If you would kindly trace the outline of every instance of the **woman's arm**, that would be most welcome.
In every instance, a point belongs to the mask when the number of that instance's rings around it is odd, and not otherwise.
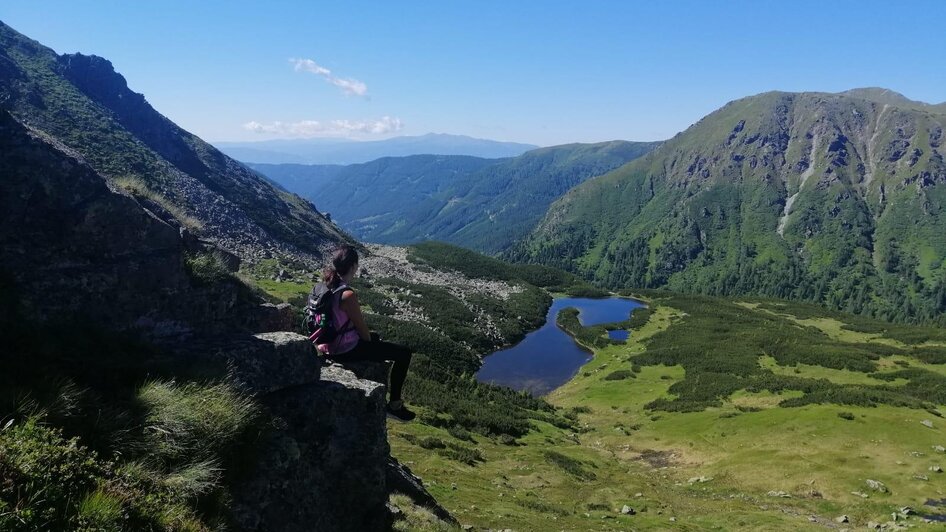
[[[341,296],[340,307],[348,316],[359,336],[362,341],[371,341],[371,335],[367,326],[360,308],[356,293],[352,290],[345,290]]]

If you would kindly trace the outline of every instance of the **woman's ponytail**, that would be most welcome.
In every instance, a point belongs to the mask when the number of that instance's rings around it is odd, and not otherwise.
[[[342,244],[333,251],[331,262],[323,271],[323,280],[329,289],[335,289],[341,284],[343,276],[347,275],[358,262],[359,258],[357,251],[351,246]]]

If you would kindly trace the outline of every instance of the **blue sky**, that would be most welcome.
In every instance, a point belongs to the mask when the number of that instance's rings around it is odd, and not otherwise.
[[[569,2],[507,1],[264,2],[218,1],[7,0],[0,4],[0,20],[61,53],[80,52],[105,56],[163,114],[207,140],[254,140],[303,135],[373,138],[443,132],[545,145],[618,139],[655,140],[670,137],[728,101],[767,90],[836,91],[865,86],[885,86],[914,99],[936,103],[946,101],[946,43],[943,39],[946,1],[727,1]]]

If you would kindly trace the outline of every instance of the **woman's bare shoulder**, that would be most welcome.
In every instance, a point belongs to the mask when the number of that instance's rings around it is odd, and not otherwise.
[[[347,301],[352,300],[357,301],[357,294],[354,289],[350,287],[346,287],[341,294],[341,301]]]

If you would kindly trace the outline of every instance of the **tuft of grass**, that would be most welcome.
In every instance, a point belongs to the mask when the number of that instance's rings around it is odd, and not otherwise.
[[[156,204],[162,209],[172,216],[185,227],[194,232],[198,232],[202,231],[204,227],[202,222],[198,219],[188,214],[165,196],[149,187],[146,181],[140,177],[132,175],[127,175],[115,178],[112,181],[115,186],[137,198],[147,200]]]
[[[192,279],[199,284],[206,285],[212,285],[234,278],[221,255],[217,253],[211,252],[209,253],[199,253],[191,255],[185,258],[185,265]]]
[[[208,494],[220,485],[223,471],[218,460],[203,460],[180,467],[164,477],[163,484],[168,490],[180,499],[189,499]]]
[[[408,496],[398,493],[392,493],[389,498],[389,504],[401,510],[401,517],[393,525],[393,530],[399,532],[444,532],[457,530],[456,526],[440,519],[432,512],[426,508],[415,504]]]
[[[77,530],[92,532],[99,531],[118,530],[122,528],[123,520],[123,503],[119,498],[102,490],[98,489],[85,497],[79,505],[77,517]]]
[[[144,429],[146,453],[169,465],[174,465],[209,460],[218,455],[225,455],[235,447],[241,439],[261,419],[261,411],[250,397],[223,383],[204,385],[193,383],[177,383],[173,381],[152,381],[141,386],[136,399],[147,412]]]

